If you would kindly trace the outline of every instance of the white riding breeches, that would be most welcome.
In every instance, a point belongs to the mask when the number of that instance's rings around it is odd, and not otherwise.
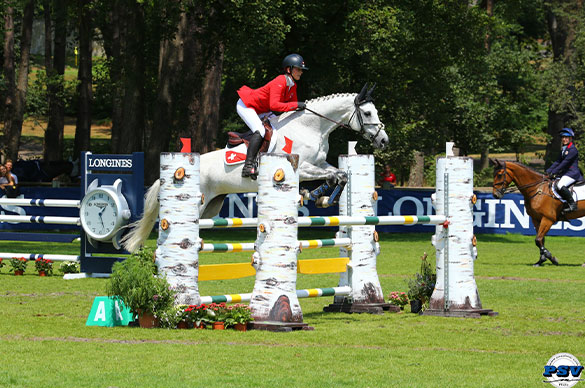
[[[566,175],[565,175],[561,177],[557,184],[558,187],[560,188],[564,186],[566,187],[575,182],[575,179],[572,178]]]
[[[265,135],[265,129],[261,119],[269,114],[264,114],[258,115],[254,109],[247,107],[241,99],[239,99],[236,106],[237,112],[242,119],[250,129],[254,132],[259,132],[263,138]]]

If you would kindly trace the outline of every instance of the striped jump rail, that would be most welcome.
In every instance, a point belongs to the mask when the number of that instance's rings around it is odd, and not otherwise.
[[[48,259],[52,261],[68,261],[79,262],[79,255],[72,255],[50,254],[40,254],[18,253],[0,253],[0,259],[20,258],[22,257],[32,261],[39,259],[39,258],[44,259]]]
[[[204,243],[200,252],[250,252],[255,250],[255,243]],[[299,240],[299,246],[303,249],[310,249],[328,247],[343,247],[351,245],[351,238],[336,238],[334,239],[301,240]]]
[[[319,217],[298,217],[298,227],[304,227],[327,226],[376,225],[409,225],[420,224],[439,225],[448,226],[447,217],[442,215],[431,215],[429,216],[372,216],[368,217],[356,216],[341,216]],[[225,228],[236,228],[240,227],[245,228],[256,227],[258,222],[256,218],[217,218],[215,219],[201,219],[199,223],[200,229]]]
[[[342,287],[319,288],[311,289],[306,289],[296,290],[297,298],[306,298],[319,297],[334,296],[349,295],[351,292],[351,287],[347,286]],[[246,293],[242,294],[233,294],[213,296],[205,296],[201,297],[201,303],[209,304],[212,303],[232,303],[249,302],[251,299],[252,293]]]
[[[72,200],[50,199],[37,199],[15,198],[2,198],[0,201],[0,205],[22,206],[45,207],[51,207],[74,208],[79,208],[81,200]]]
[[[75,225],[80,226],[80,217],[70,217],[48,216],[27,216],[5,215],[0,215],[0,222],[25,223],[52,224]]]

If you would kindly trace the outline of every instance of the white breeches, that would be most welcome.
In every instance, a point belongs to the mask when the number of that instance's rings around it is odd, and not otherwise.
[[[241,99],[239,99],[236,106],[237,112],[242,119],[250,129],[254,132],[259,132],[264,138],[265,132],[264,126],[262,123],[261,118],[265,117],[267,114],[258,115],[253,108],[250,108],[245,105]]]
[[[567,186],[575,182],[575,179],[572,178],[566,175],[565,175],[561,177],[557,185],[559,188],[565,186]]]

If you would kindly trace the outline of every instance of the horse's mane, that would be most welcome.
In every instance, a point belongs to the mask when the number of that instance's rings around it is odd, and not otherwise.
[[[506,163],[513,163],[528,170],[532,172],[540,175],[544,175],[544,173],[537,170],[529,166],[525,165],[522,163],[515,161],[509,161]]]

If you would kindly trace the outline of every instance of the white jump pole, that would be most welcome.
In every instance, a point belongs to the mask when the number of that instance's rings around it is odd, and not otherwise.
[[[425,310],[424,315],[479,317],[481,315],[498,315],[491,310],[483,310],[474,276],[474,261],[476,257],[475,239],[473,231],[473,213],[472,209],[475,203],[475,197],[473,191],[473,158],[448,156],[437,160],[436,177],[436,192],[433,199],[437,214],[445,214],[449,225],[436,225],[436,233],[433,237],[433,244],[436,249],[436,269],[437,279],[434,291],[429,302],[429,309]]]
[[[298,226],[299,186],[298,155],[278,154],[268,154],[262,153],[260,157],[258,181],[258,192],[257,203],[258,207],[257,250],[253,257],[253,265],[256,270],[255,283],[250,303],[253,320],[252,328],[275,331],[290,331],[294,329],[308,328],[304,321],[296,290],[298,242]]]
[[[378,276],[376,264],[377,256],[380,250],[374,225],[354,225],[352,226],[341,226],[338,234],[338,238],[349,237],[352,243],[349,249],[341,248],[340,252],[341,256],[350,257],[346,272],[340,275],[339,286],[350,286],[352,291],[349,296],[338,296],[334,297],[334,303],[324,308],[325,312],[358,312],[381,313],[385,310],[399,311],[398,306],[393,306],[385,302],[383,293]],[[339,155],[339,168],[344,170],[349,176],[348,184],[341,196],[339,206],[340,216],[375,217],[374,206],[377,199],[377,194],[375,190],[375,161],[373,155]]]
[[[162,153],[160,157],[160,191],[159,234],[156,253],[156,264],[160,273],[165,275],[169,283],[177,292],[175,304],[200,304],[200,297],[198,286],[198,253],[201,242],[199,235],[199,207],[201,203],[201,195],[199,187],[199,172],[200,168],[199,153]]]

